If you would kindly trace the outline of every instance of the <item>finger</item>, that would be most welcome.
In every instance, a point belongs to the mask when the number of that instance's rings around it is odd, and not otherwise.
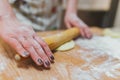
[[[22,45],[29,53],[34,62],[38,65],[42,65],[43,64],[42,61],[41,57],[39,57],[39,56],[36,51],[35,51],[33,47],[29,41],[24,39],[25,38],[21,37],[17,39],[19,40],[19,41]]]
[[[31,47],[27,49],[30,53],[30,55],[33,60],[36,64],[40,66],[44,64],[43,63],[41,56],[40,58],[39,56],[36,51],[35,51],[33,47]]]
[[[54,57],[51,51],[46,43],[36,35],[35,34],[34,38],[42,47],[44,50],[46,54],[49,58],[49,59],[53,61],[54,59]]]
[[[50,67],[50,62],[47,56],[40,45],[39,44],[39,43],[35,41],[37,40],[32,39],[31,42],[33,46],[33,47],[36,51],[39,56],[41,57],[45,67]]]
[[[80,22],[81,21],[75,21],[74,24],[74,26],[78,27],[80,29],[80,33],[83,38],[85,38],[84,27],[81,27]]]
[[[78,24],[82,26],[81,28],[83,29],[84,37],[90,39],[92,34],[91,35],[90,30],[87,24],[86,25],[83,21],[79,21],[82,23]]]
[[[85,38],[84,28],[81,28],[80,31],[81,36],[84,38]]]
[[[90,29],[86,27],[84,30],[84,31],[86,38],[90,39],[92,36],[92,34],[90,30],[88,30]]]
[[[72,27],[69,22],[64,23],[66,24],[66,26],[68,29]]]
[[[18,41],[14,38],[9,38],[5,41],[13,48],[23,57],[28,57],[29,55],[29,54],[22,46],[19,42],[20,41]]]

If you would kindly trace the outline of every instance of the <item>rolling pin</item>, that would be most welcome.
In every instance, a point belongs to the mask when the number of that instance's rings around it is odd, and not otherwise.
[[[43,37],[43,39],[48,45],[51,50],[53,50],[60,46],[66,42],[67,42],[79,36],[80,34],[80,30],[77,28],[70,28],[72,29],[68,29],[64,31],[54,35],[46,37]],[[15,57],[16,60],[19,61],[21,60],[21,56],[18,54],[16,54]]]

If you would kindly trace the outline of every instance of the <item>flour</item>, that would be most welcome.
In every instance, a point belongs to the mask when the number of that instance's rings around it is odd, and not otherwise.
[[[50,77],[50,79],[48,80],[58,80],[58,79],[54,77]]]
[[[100,75],[99,76],[103,74],[103,73],[107,75],[108,77],[117,78],[115,77],[120,75],[120,72],[116,70],[120,68],[120,64],[119,63],[114,65],[114,63],[108,64],[109,63],[105,63],[99,66],[91,66],[91,70],[92,72],[96,72]],[[111,65],[111,66],[110,67],[110,65]],[[98,78],[97,77],[97,79],[98,79]]]
[[[0,72],[1,74],[3,70],[4,71],[7,65],[6,63],[1,61],[0,64]]]
[[[7,60],[5,56],[3,56],[3,53],[1,53],[0,58],[0,74],[1,74],[5,71],[6,71],[7,66],[8,67],[9,62],[8,58]]]
[[[24,80],[20,77],[16,77],[16,79],[14,80]]]
[[[80,47],[90,50],[94,50],[91,52],[94,54],[99,54],[97,53],[102,54],[104,53],[116,58],[120,59],[120,38],[113,38],[106,36],[101,37],[103,36],[94,36],[93,38],[89,40],[85,39],[79,39],[75,42],[79,45],[80,45]]]
[[[82,65],[81,68],[77,67],[71,72],[75,73],[77,74],[73,74],[75,78],[76,77],[79,78],[75,80],[96,80],[96,79],[98,80],[102,78],[101,76],[104,74],[108,77],[110,77],[116,79],[117,79],[119,75],[120,77],[120,70],[119,72],[120,68],[120,38],[113,38],[106,36],[94,36],[93,38],[89,40],[87,39],[82,39],[80,38],[76,40],[76,43],[83,49],[78,50],[77,52],[81,54],[81,56],[78,56],[87,62],[85,63],[87,64]],[[95,61],[102,58],[99,58],[102,56],[104,58],[106,58],[103,62],[95,64],[93,61]],[[88,70],[84,70],[82,69],[86,67],[90,68]],[[82,75],[87,75],[85,76],[80,76]]]
[[[2,55],[2,54],[1,52],[0,59],[1,57],[0,62],[0,74],[6,69],[7,65],[8,62],[4,61],[5,59]]]
[[[109,59],[108,61],[98,66],[93,66],[92,64],[90,65],[89,63],[90,70],[83,70],[82,68],[75,66],[77,67],[73,67],[69,68],[70,70],[70,74],[72,75],[71,78],[73,80],[104,80],[102,76],[102,75],[106,74],[105,75],[111,78],[115,78],[113,79],[118,80],[117,77],[120,76],[120,72],[116,70],[119,68],[120,68],[120,64],[119,63],[114,65],[114,62],[110,64],[109,63]],[[86,63],[85,65],[83,65],[85,68]]]
[[[81,70],[79,67],[73,67],[75,68],[71,69],[71,73],[72,77],[71,76],[72,80],[95,80],[90,74],[90,72]]]

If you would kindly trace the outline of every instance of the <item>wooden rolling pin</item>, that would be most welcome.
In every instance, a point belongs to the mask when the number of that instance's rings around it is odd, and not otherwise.
[[[44,40],[48,45],[51,50],[54,50],[55,49],[66,42],[67,42],[75,38],[80,35],[80,30],[77,28],[72,28],[67,30],[66,30],[62,32],[51,36],[45,37],[43,37]],[[15,57],[16,60],[21,60],[21,58],[19,54],[16,54]]]

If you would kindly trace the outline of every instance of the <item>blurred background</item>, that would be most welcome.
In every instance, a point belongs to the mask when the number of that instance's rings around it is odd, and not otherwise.
[[[112,28],[119,29],[120,31],[120,25],[119,27],[120,23],[120,1],[118,0],[79,0],[78,7],[78,16],[85,22],[90,26],[96,26],[104,28],[109,27],[107,28]],[[62,6],[63,12],[62,16],[63,15],[64,15],[66,5],[67,1],[68,0],[63,0]],[[64,22],[63,21],[65,20],[60,20],[62,21],[62,25],[60,26],[64,26]]]

